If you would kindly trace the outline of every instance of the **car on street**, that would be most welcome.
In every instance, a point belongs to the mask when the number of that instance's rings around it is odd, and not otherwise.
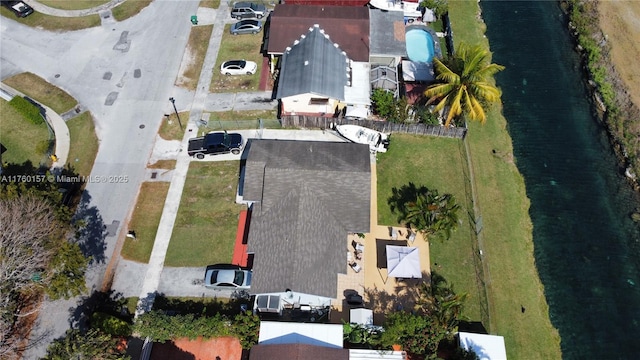
[[[240,266],[228,264],[218,264],[214,265],[210,265],[206,267],[204,282],[205,287],[217,290],[229,289],[234,290],[249,290],[251,285],[252,271],[244,269]]]
[[[206,155],[226,154],[230,153],[237,155],[241,153],[243,144],[243,139],[240,133],[229,133],[225,132],[211,132],[201,137],[197,137],[189,140],[188,147],[188,155],[195,157],[198,159],[204,159]]]
[[[260,19],[264,17],[267,13],[266,7],[262,4],[258,4],[249,2],[238,2],[233,5],[231,12],[231,17],[238,19],[238,20],[248,18],[256,18]]]
[[[2,5],[9,9],[10,10],[17,16],[23,18],[33,13],[34,12],[33,8],[21,1],[2,1]]]
[[[232,25],[229,32],[233,35],[246,34],[256,34],[261,31],[262,27],[262,22],[257,20],[249,19],[245,19],[247,20],[242,20]]]
[[[220,69],[220,70],[223,75],[251,75],[256,73],[257,68],[257,64],[253,61],[239,60],[230,60],[222,63]]]

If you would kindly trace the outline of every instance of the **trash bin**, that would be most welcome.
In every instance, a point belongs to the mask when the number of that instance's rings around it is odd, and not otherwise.
[[[191,18],[191,22],[193,25],[197,25],[198,24],[198,20],[196,15],[192,15]]]

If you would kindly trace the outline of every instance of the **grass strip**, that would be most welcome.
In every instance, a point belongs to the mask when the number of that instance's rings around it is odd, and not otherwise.
[[[209,42],[213,28],[213,25],[208,25],[206,26],[196,26],[191,28],[188,44],[185,52],[187,59],[183,58],[187,63],[182,74],[178,78],[175,85],[191,90],[195,90],[199,80],[201,71],[207,51]]]
[[[85,112],[71,119],[66,123],[69,130],[70,138],[70,150],[68,156],[68,160],[67,164],[71,166],[77,174],[84,176],[90,175],[99,148],[99,144],[94,125],[93,118],[90,112]]]
[[[21,92],[33,99],[49,107],[59,114],[70,111],[78,102],[70,95],[63,90],[55,86],[43,79],[32,73],[24,72],[3,80],[4,83]]]
[[[161,123],[160,129],[158,133],[163,139],[168,140],[182,140],[184,135],[184,131],[181,127],[175,112],[168,114],[169,115],[168,120],[166,117]],[[178,114],[183,125],[184,126],[189,121],[190,111],[182,112]]]
[[[136,15],[149,5],[153,0],[128,0],[112,8],[112,15],[116,21],[123,21],[127,19]]]
[[[18,18],[9,10],[3,7],[0,10],[0,15],[19,22],[25,25],[35,28],[39,28],[51,31],[71,31],[89,28],[97,26],[101,24],[101,20],[98,14],[89,15],[80,17],[59,17],[47,15],[37,12],[34,13],[24,18]]]
[[[154,243],[158,227],[163,210],[165,201],[170,184],[169,182],[143,182],[141,186],[136,205],[128,227],[136,232],[136,239],[126,238],[121,252],[121,256],[126,259],[143,263],[148,263]]]
[[[47,6],[58,9],[67,10],[77,10],[90,9],[107,3],[111,0],[39,0],[40,3]]]

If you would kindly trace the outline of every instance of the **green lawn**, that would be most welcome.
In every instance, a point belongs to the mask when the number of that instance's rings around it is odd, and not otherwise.
[[[445,277],[454,287],[455,291],[470,293],[464,311],[465,316],[476,321],[480,320],[480,308],[481,294],[478,290],[473,259],[475,239],[471,235],[471,229],[468,214],[468,188],[466,179],[463,175],[467,165],[464,157],[461,140],[400,134],[392,134],[390,147],[387,153],[378,154],[377,170],[378,202],[378,223],[384,225],[399,225],[396,215],[392,214],[387,200],[392,194],[392,187],[398,188],[411,182],[418,186],[424,185],[428,188],[438,190],[439,194],[449,193],[454,195],[461,206],[459,217],[462,223],[448,241],[434,240],[430,244],[431,268]]]
[[[38,0],[41,4],[54,8],[66,10],[73,10],[88,9],[99,6],[103,4],[107,3],[111,0]]]
[[[229,263],[232,259],[239,214],[243,207],[235,203],[235,197],[239,173],[239,161],[225,161],[223,162],[191,162],[165,262],[165,266],[186,266],[195,267],[218,263]]]
[[[212,8],[216,9],[219,8],[220,4],[220,0],[201,0],[199,6],[200,7],[208,8]]]
[[[86,176],[90,175],[99,147],[98,139],[96,135],[92,116],[90,112],[85,112],[66,122],[69,130],[70,138],[70,148],[67,163],[73,167],[75,172],[80,175]]]
[[[158,226],[161,218],[165,200],[169,189],[170,183],[166,182],[144,182],[141,186],[140,190],[133,214],[128,226],[129,229],[135,229],[137,239],[126,238],[121,253],[123,258],[143,263],[148,263],[154,243]]]
[[[99,15],[97,14],[80,17],[67,18],[51,16],[36,12],[24,18],[18,18],[9,10],[1,6],[0,11],[0,15],[10,19],[14,20],[31,27],[35,27],[53,31],[70,31],[88,28],[100,25],[101,21]]]
[[[41,164],[48,168],[51,163],[46,154],[40,151],[42,149],[46,150],[50,137],[49,131],[46,122],[36,125],[31,122],[11,106],[4,99],[0,99],[0,142],[8,150],[2,154],[2,161],[5,163],[12,163],[21,164],[28,160],[36,167]]]
[[[231,24],[226,24],[223,34],[221,45],[211,81],[210,92],[224,92],[253,91],[257,91],[259,84],[263,58],[260,52],[263,36],[263,31],[257,34],[241,35],[232,36],[229,32]],[[256,62],[258,66],[256,73],[251,75],[228,76],[220,74],[220,67],[223,62],[234,59],[243,59]],[[268,72],[268,69],[263,70]]]
[[[209,25],[205,26],[196,26],[191,28],[188,45],[185,52],[190,55],[190,59],[188,60],[188,65],[184,68],[176,81],[176,85],[192,90],[196,89],[200,76],[201,71],[207,51],[209,42],[213,28],[213,25]]]
[[[61,114],[72,109],[78,103],[74,98],[63,90],[51,84],[33,73],[26,72],[18,74],[2,81],[8,85],[37,101],[49,107],[59,114]]]

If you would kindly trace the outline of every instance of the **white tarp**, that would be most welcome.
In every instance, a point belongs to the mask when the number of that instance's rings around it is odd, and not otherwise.
[[[462,332],[458,332],[459,338],[460,346],[468,350],[473,350],[478,356],[480,360],[507,360],[504,338],[501,336],[472,333]]]
[[[351,117],[361,119],[367,119],[369,114],[368,108],[365,107],[353,106],[350,105],[346,107],[345,117]]]
[[[364,325],[373,325],[373,311],[370,309],[360,308],[355,309],[350,309],[350,323]]]
[[[416,247],[412,247],[388,245],[386,247],[387,264],[388,276],[392,276],[398,278],[422,278],[419,249]]]

